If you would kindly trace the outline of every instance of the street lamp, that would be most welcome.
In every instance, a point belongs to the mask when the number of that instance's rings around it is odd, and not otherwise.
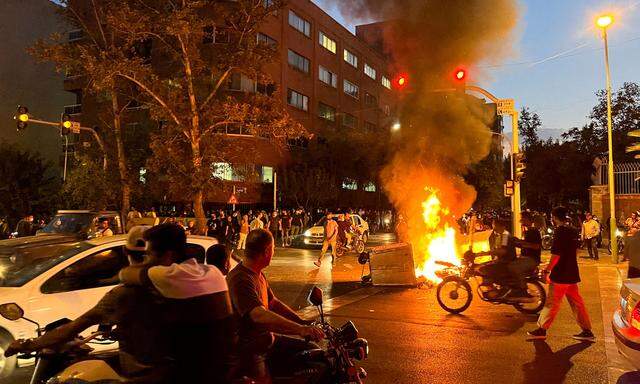
[[[610,241],[612,253],[612,259],[614,263],[618,263],[618,250],[616,244],[616,234],[617,224],[615,213],[615,195],[614,172],[614,166],[612,142],[612,92],[610,71],[608,43],[607,29],[613,22],[613,16],[607,14],[599,16],[596,20],[596,25],[602,29],[602,35],[604,43],[606,82],[607,104],[607,122],[608,144],[608,181],[609,193],[610,215]]]
[[[400,122],[395,122],[391,127],[392,130],[395,131],[399,131],[401,129],[401,125]]]

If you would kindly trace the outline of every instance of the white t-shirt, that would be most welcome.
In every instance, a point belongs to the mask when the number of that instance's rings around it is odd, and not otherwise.
[[[169,266],[155,266],[149,269],[148,276],[155,287],[164,297],[175,299],[185,299],[219,292],[228,291],[226,280],[223,274],[217,267],[208,265],[199,264],[195,258],[191,258],[179,264],[175,263]]]

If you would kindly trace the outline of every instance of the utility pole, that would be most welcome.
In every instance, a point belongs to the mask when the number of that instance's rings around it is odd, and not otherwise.
[[[274,169],[273,176],[273,211],[276,211],[277,209],[277,173]]]
[[[513,159],[517,158],[515,154],[520,153],[519,146],[519,136],[518,119],[519,115],[518,111],[514,108],[511,112],[512,126],[512,166],[512,176],[514,183],[514,192],[511,200],[513,220],[513,233],[515,237],[520,238],[522,237],[522,228],[520,223],[521,215],[521,195],[520,180],[515,176],[516,171]]]

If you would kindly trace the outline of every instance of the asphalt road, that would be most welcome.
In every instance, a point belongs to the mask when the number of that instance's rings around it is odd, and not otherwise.
[[[567,304],[564,306],[546,342],[527,342],[524,337],[527,330],[535,328],[536,317],[521,314],[511,307],[487,304],[475,298],[470,308],[462,315],[452,315],[443,311],[436,302],[434,289],[416,289],[364,287],[359,282],[362,271],[355,254],[345,255],[331,268],[329,255],[320,270],[312,264],[320,251],[278,248],[271,265],[266,272],[274,293],[297,310],[306,307],[306,313],[313,314],[306,302],[308,291],[315,284],[324,291],[330,321],[337,325],[349,320],[354,321],[362,337],[369,339],[370,357],[363,365],[370,375],[365,383],[488,383],[515,383],[538,384],[573,383],[615,384],[616,380],[609,381],[603,329],[609,326],[609,320],[603,321],[598,265],[590,262],[581,262],[582,283],[581,289],[589,310],[597,343],[581,343],[571,339],[571,335],[578,332]],[[640,383],[638,373],[629,373],[618,379],[617,384]],[[27,383],[29,369],[21,369],[20,375],[3,383]],[[372,237],[372,245],[385,243],[391,240],[389,236]]]

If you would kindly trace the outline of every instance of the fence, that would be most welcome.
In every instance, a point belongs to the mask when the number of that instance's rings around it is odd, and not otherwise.
[[[624,163],[614,164],[614,170],[615,192],[616,195],[625,195],[640,194],[640,162],[635,162],[633,163]],[[607,162],[601,165],[600,174],[600,181],[601,185],[607,185],[608,181]]]

